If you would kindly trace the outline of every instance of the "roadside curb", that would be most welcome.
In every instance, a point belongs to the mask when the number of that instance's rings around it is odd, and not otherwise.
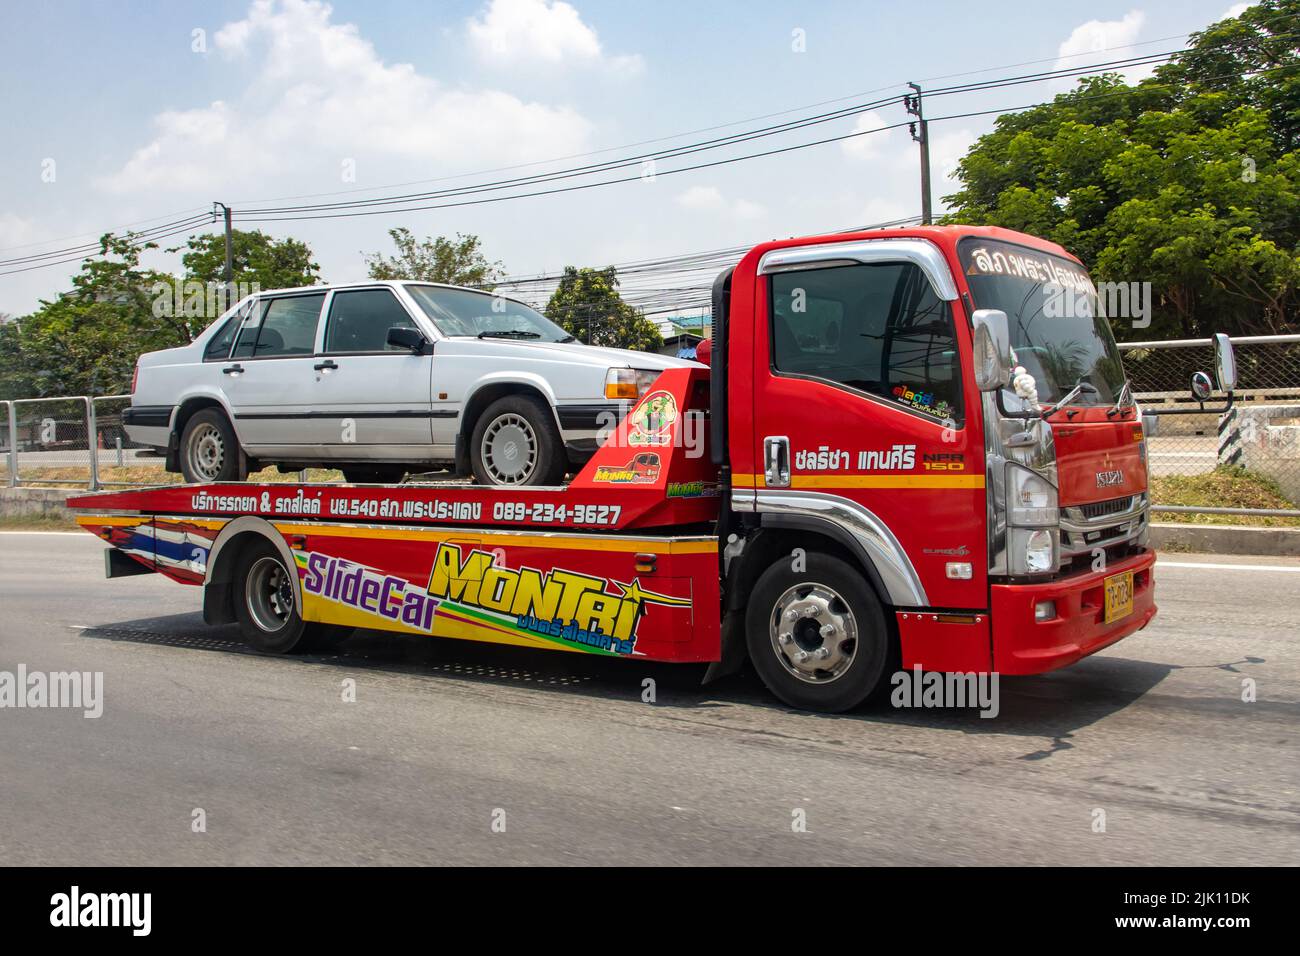
[[[1155,549],[1170,552],[1195,552],[1240,555],[1283,556],[1300,556],[1300,528],[1277,528],[1179,523],[1154,523],[1150,526],[1151,544]]]
[[[70,518],[71,514],[65,505],[66,498],[84,490],[70,486],[65,489],[54,488],[0,487],[0,517],[37,517]]]

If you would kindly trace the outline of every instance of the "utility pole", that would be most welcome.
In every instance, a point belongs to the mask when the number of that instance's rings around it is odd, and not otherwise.
[[[932,218],[928,124],[923,115],[922,98],[922,88],[913,82],[907,85],[915,91],[915,95],[904,95],[903,103],[908,113],[917,117],[916,121],[908,124],[913,139],[919,144],[920,151],[922,220],[923,225],[931,225]]]
[[[224,218],[225,259],[223,276],[226,286],[226,296],[225,307],[231,306],[235,300],[235,292],[233,280],[233,247],[232,224],[232,211],[228,205],[218,202],[214,202],[214,207],[219,207],[223,210]]]

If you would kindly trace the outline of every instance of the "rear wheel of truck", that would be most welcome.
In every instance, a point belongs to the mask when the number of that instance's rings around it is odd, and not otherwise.
[[[808,551],[799,562],[789,555],[778,559],[760,576],[751,593],[746,616],[747,646],[756,671],[773,694],[791,707],[824,712],[842,712],[855,707],[885,687],[897,659],[894,640],[887,626],[883,607],[859,571],[837,557]]]
[[[180,467],[186,483],[197,483],[223,481],[242,481],[246,476],[241,470],[238,440],[229,421],[221,410],[207,407],[190,417],[183,430],[180,443]]]
[[[253,649],[270,654],[283,654],[313,650],[328,643],[331,637],[346,636],[350,629],[303,621],[297,607],[296,596],[296,572],[287,566],[277,549],[269,541],[261,540],[247,545],[237,557],[234,579],[235,615],[244,639]]]
[[[563,444],[550,409],[544,401],[529,395],[506,395],[491,404],[476,422],[470,446],[471,466],[477,483],[502,486],[546,486],[560,484],[567,468],[567,461]]]

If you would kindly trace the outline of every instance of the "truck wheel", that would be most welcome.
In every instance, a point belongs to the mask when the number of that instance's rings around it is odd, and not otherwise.
[[[296,572],[290,570],[277,550],[268,541],[260,540],[246,546],[238,556],[233,580],[235,615],[245,642],[254,649],[268,654],[283,654],[310,650],[341,629],[303,621],[297,609],[295,593],[297,587]]]
[[[567,466],[563,445],[552,414],[546,403],[530,395],[508,395],[492,403],[476,422],[470,446],[471,465],[477,484],[510,486],[543,486],[560,484]]]
[[[208,407],[190,417],[183,430],[180,445],[180,463],[183,476],[187,483],[198,483],[222,481],[243,481],[247,474],[241,473],[238,440],[230,423],[222,411]]]
[[[773,694],[791,707],[824,712],[841,712],[853,708],[885,686],[896,654],[880,602],[860,573],[844,561],[828,555],[808,551],[803,561],[804,570],[796,570],[792,557],[782,557],[761,574],[751,593],[746,616],[747,651],[760,677]]]

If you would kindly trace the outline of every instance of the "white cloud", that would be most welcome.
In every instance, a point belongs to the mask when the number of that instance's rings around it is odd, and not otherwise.
[[[638,55],[607,56],[595,30],[584,22],[576,8],[562,0],[491,0],[479,16],[470,18],[465,26],[471,43],[480,58],[497,66],[560,65],[605,66],[622,73],[639,73],[644,64]]]
[[[879,158],[886,140],[892,138],[890,133],[875,133],[888,125],[876,111],[869,111],[859,115],[851,132],[867,134],[840,141],[841,152],[847,157],[861,161]]]
[[[1075,28],[1067,39],[1059,45],[1056,69],[1086,66],[1094,62],[1103,62],[1128,58],[1139,55],[1134,45],[1146,21],[1146,16],[1141,10],[1132,10],[1119,20],[1091,20]],[[1151,75],[1154,66],[1141,66],[1120,71],[1130,83]],[[1052,85],[1059,89],[1073,88],[1078,79],[1071,77],[1053,81]]]
[[[692,186],[676,196],[674,202],[681,207],[692,210],[725,213],[739,220],[751,221],[762,218],[767,215],[767,209],[759,203],[742,198],[728,200],[718,188],[713,186]]]
[[[115,192],[214,189],[225,184],[243,193],[246,178],[263,183],[282,174],[339,176],[340,189],[347,185],[341,174],[343,161],[406,161],[424,169],[487,164],[497,166],[575,152],[589,147],[590,123],[572,109],[525,101],[499,90],[449,89],[407,64],[386,64],[354,25],[333,23],[331,7],[317,0],[256,0],[245,19],[224,25],[214,36],[214,47],[227,59],[232,97],[201,107],[163,112],[154,117],[155,138],[137,149],[120,170],[100,183]]]

